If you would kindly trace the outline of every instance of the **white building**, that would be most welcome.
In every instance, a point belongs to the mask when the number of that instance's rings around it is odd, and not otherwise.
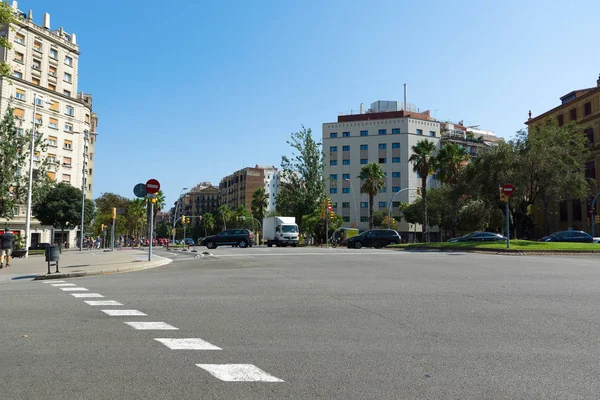
[[[48,146],[46,152],[34,155],[35,161],[47,158],[56,162],[49,173],[50,178],[58,182],[64,182],[85,190],[85,196],[91,200],[93,191],[94,153],[96,138],[97,116],[92,110],[92,96],[78,91],[79,67],[79,50],[75,34],[65,32],[62,27],[51,31],[49,14],[44,14],[42,25],[34,24],[32,11],[25,13],[19,10],[17,2],[13,0],[12,7],[17,17],[17,22],[3,30],[2,34],[12,45],[11,49],[0,48],[0,58],[12,66],[12,78],[0,78],[0,115],[4,115],[9,107],[13,108],[19,131],[24,132],[32,128],[34,117],[37,127],[36,132],[44,137]],[[57,237],[61,230],[43,226],[33,218],[31,224],[31,243],[52,242],[66,242],[75,247],[79,227],[67,231],[65,238]],[[6,227],[23,236],[25,228],[26,204],[15,209],[15,217],[8,221],[0,221],[1,227]],[[37,98],[34,116],[34,94]]]
[[[440,123],[430,118],[430,112],[390,111],[391,112],[369,113],[339,116],[337,122],[323,123],[323,150],[325,154],[325,176],[327,180],[327,192],[332,201],[335,212],[343,217],[345,226],[357,226],[361,230],[368,229],[369,205],[368,195],[360,193],[361,182],[358,176],[362,167],[371,162],[378,162],[386,174],[386,186],[374,199],[374,212],[382,210],[386,212],[395,194],[392,206],[392,216],[400,221],[400,212],[398,208],[401,202],[413,202],[416,197],[416,192],[412,190],[400,191],[407,188],[416,188],[421,186],[421,179],[413,170],[413,166],[408,160],[413,153],[412,148],[419,140],[427,139],[439,146],[440,134]],[[396,225],[403,238],[410,240],[415,232],[421,232],[421,227],[401,221]],[[428,186],[435,187],[436,181],[431,178]],[[432,241],[436,234],[431,230]]]
[[[257,165],[257,168],[262,168],[264,171],[264,185],[265,191],[268,196],[268,203],[266,212],[268,213],[276,210],[277,198],[279,191],[280,184],[281,180],[281,172],[274,166],[263,166]]]

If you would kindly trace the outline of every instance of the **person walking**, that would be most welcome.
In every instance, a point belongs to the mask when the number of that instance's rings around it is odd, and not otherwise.
[[[10,260],[12,252],[14,238],[14,234],[7,229],[9,228],[5,228],[4,233],[0,237],[0,269],[4,267],[4,257],[6,257],[6,267],[10,267]]]

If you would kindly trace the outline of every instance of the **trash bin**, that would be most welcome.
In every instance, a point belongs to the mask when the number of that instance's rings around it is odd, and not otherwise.
[[[59,261],[60,255],[59,247],[54,245],[51,245],[45,248],[45,252],[46,262],[57,262]]]

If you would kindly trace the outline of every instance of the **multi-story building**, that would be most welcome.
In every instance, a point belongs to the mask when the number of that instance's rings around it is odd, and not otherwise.
[[[536,125],[542,123],[549,118],[554,118],[561,126],[569,121],[577,122],[588,139],[591,153],[586,166],[586,177],[594,179],[598,176],[598,167],[600,160],[600,76],[597,81],[597,87],[575,90],[565,95],[560,98],[561,104],[552,109],[532,118],[530,110],[528,120],[526,124],[530,130]],[[550,212],[550,230],[553,231],[569,229],[580,230],[591,232],[591,227],[587,224],[588,211],[591,207],[592,199],[574,199],[570,202],[564,201],[559,204],[556,212]],[[543,208],[536,207],[534,215],[534,227],[538,235],[543,235]],[[600,182],[597,182],[594,194],[600,190]],[[599,209],[598,203],[595,209]]]
[[[12,45],[12,49],[0,48],[0,59],[12,66],[12,77],[0,79],[0,112],[3,116],[8,108],[13,108],[19,132],[23,133],[32,128],[35,120],[36,132],[46,140],[47,148],[46,152],[34,154],[35,164],[47,157],[53,164],[49,172],[50,178],[58,182],[64,182],[83,189],[87,198],[91,199],[93,191],[94,158],[98,119],[92,108],[92,96],[78,91],[80,53],[75,34],[66,32],[62,27],[52,30],[50,26],[50,14],[44,14],[42,26],[34,23],[32,12],[24,13],[18,9],[17,2],[13,0],[12,9],[17,17],[15,24],[3,28],[2,34]],[[75,246],[78,228],[67,232],[67,237],[59,238],[60,230],[42,226],[33,218],[31,224],[31,243],[46,242],[65,242]],[[1,225],[8,227],[22,235],[25,229],[26,205],[21,205],[16,211],[15,218],[8,221],[0,221]]]
[[[220,193],[220,204],[229,206],[232,210],[240,205],[244,205],[248,210],[251,210],[251,205],[254,193],[259,187],[264,187],[265,183],[264,174],[265,170],[257,165],[256,167],[248,167],[237,171],[230,175],[225,177],[221,180],[219,185]]]
[[[208,213],[216,215],[219,207],[220,191],[219,187],[214,186],[208,182],[208,185],[197,187],[188,193],[189,199],[189,214],[185,214],[192,217],[190,221],[192,227],[200,224],[200,220],[198,217]]]
[[[267,213],[275,211],[277,203],[277,198],[279,191],[282,175],[280,171],[274,166],[261,166],[257,165],[257,168],[262,168],[264,177],[264,185],[265,191],[268,196]]]
[[[440,136],[440,123],[432,119],[429,112],[402,111],[370,112],[359,114],[338,116],[337,122],[323,123],[323,150],[325,154],[325,176],[327,180],[327,191],[332,201],[335,212],[342,216],[345,226],[357,226],[360,230],[368,229],[369,199],[367,194],[360,193],[361,182],[358,177],[362,167],[371,162],[379,163],[386,175],[385,188],[374,198],[374,211],[388,211],[388,207],[393,198],[392,215],[400,222],[399,202],[413,202],[416,197],[415,191],[407,190],[398,194],[403,189],[420,187],[421,183],[420,177],[415,173],[409,159],[412,154],[412,147],[420,140],[427,139],[439,146]],[[414,232],[422,232],[421,227],[401,221],[398,225],[398,230],[404,238],[412,239]],[[435,187],[436,181],[431,177],[428,186]],[[437,235],[432,231],[432,241]]]
[[[447,122],[440,122],[441,136],[441,147],[446,143],[454,143],[464,148],[471,157],[476,157],[479,152],[488,148],[501,139],[497,137],[493,131],[480,129],[476,127],[464,126],[462,120],[457,123]]]

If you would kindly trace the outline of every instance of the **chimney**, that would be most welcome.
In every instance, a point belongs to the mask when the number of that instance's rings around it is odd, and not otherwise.
[[[29,10],[28,15],[28,21],[33,21],[33,19],[32,10]]]
[[[362,102],[360,105],[360,114],[364,114],[364,105]]]
[[[62,26],[59,29],[59,37],[63,38],[64,36],[64,30]]]
[[[18,9],[18,3],[17,1],[13,1],[12,4],[12,8],[16,10]]]
[[[75,44],[73,45],[77,44],[76,41],[76,34],[72,33],[71,36],[71,40],[72,44]]]
[[[44,13],[43,20],[43,28],[46,29],[50,30],[50,14],[48,13]]]

